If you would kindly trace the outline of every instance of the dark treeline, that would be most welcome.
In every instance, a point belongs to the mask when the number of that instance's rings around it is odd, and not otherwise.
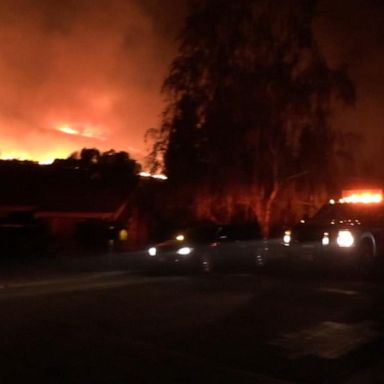
[[[0,193],[8,192],[27,196],[31,201],[36,197],[38,192],[43,193],[44,189],[50,188],[66,190],[88,188],[92,187],[97,188],[109,187],[113,186],[119,189],[133,189],[138,182],[141,165],[131,158],[127,152],[118,152],[111,150],[103,153],[96,149],[92,148],[84,148],[79,152],[73,154],[66,159],[56,159],[51,165],[40,165],[35,162],[29,161],[7,160],[0,160],[0,176],[3,187]]]

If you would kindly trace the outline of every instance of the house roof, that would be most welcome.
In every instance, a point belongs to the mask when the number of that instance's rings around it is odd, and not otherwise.
[[[29,165],[9,167],[5,167],[0,165],[0,179],[3,185],[0,189],[0,209],[27,210],[35,210],[37,216],[44,217],[60,216],[65,217],[82,217],[113,218],[126,207],[126,203],[133,188],[127,188],[127,184],[117,178],[105,180],[98,175],[88,171],[69,169],[51,169],[43,167]]]

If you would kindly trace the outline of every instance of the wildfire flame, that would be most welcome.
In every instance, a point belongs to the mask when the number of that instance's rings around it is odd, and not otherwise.
[[[55,159],[60,159],[68,157],[68,152],[63,150],[59,151],[54,151],[44,155],[40,156],[34,156],[30,153],[23,152],[17,151],[2,152],[1,157],[2,160],[16,160],[25,161],[23,160],[35,161],[42,165],[48,165],[53,163]]]
[[[111,148],[128,152],[130,156],[140,162],[145,154],[142,149],[131,145],[118,137],[113,136],[113,123],[110,130],[105,123],[97,123],[86,121],[59,120],[51,117],[43,120],[40,125],[40,129],[39,137],[30,135],[30,144],[26,150],[21,141],[13,140],[5,140],[1,143],[0,150],[0,160],[33,161],[43,165],[52,164],[55,159],[66,159],[72,154],[84,148],[96,148],[102,152],[110,150]],[[111,132],[111,136],[106,136],[105,132]],[[157,175],[153,177],[164,177]]]
[[[56,130],[62,133],[70,135],[78,136],[100,140],[106,140],[106,138],[100,134],[99,135],[100,128],[97,127],[92,125],[86,124],[57,124],[55,130]]]
[[[65,125],[57,128],[57,130],[63,133],[71,135],[80,135],[80,132],[79,132],[69,126]]]

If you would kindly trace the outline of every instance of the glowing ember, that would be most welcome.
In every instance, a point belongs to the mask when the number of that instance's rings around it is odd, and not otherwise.
[[[153,174],[144,171],[139,173],[139,176],[149,178],[149,177],[152,178],[162,180],[166,180],[169,178],[165,175],[161,174]]]
[[[81,133],[67,125],[65,125],[58,127],[57,130],[63,133],[71,135],[81,135],[79,134]]]
[[[48,165],[53,164],[54,160],[55,159],[50,158],[52,159],[47,159],[38,161],[39,164],[42,165]]]

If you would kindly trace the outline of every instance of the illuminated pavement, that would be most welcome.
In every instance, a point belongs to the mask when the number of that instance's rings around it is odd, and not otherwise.
[[[382,363],[384,312],[384,284],[368,281],[309,278],[304,275],[248,274],[216,274],[208,276],[145,276],[128,270],[112,268],[106,271],[89,271],[73,272],[54,277],[38,277],[8,280],[0,289],[0,309],[1,313],[0,334],[1,383],[35,382],[44,383],[150,383],[157,382],[180,383],[277,383],[281,382],[304,383],[343,383],[350,384],[383,382]]]

